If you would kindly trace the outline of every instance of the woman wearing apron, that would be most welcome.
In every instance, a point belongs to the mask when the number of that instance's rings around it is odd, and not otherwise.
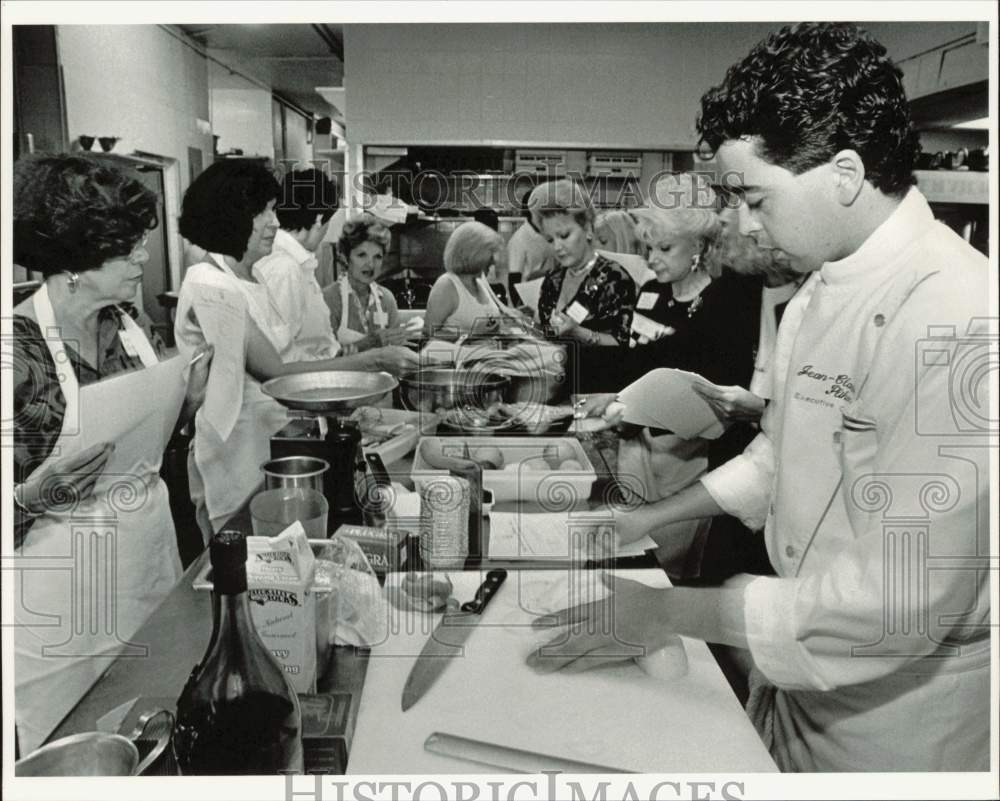
[[[175,330],[179,350],[187,354],[216,335],[208,334],[199,320],[197,306],[214,293],[234,299],[245,316],[244,373],[231,388],[234,402],[239,399],[238,415],[224,431],[208,419],[203,408],[196,417],[196,431],[188,461],[191,494],[206,541],[246,502],[262,482],[260,467],[269,457],[269,438],[288,422],[286,410],[261,391],[260,383],[276,376],[323,370],[383,370],[396,374],[416,367],[416,355],[404,348],[388,347],[333,359],[293,361],[292,332],[274,306],[265,285],[258,283],[252,272],[253,265],[271,252],[278,224],[275,208],[281,189],[272,174],[262,165],[240,161],[218,161],[202,172],[185,193],[180,221],[180,233],[192,244],[207,251],[206,259],[189,268],[180,289]]]
[[[120,652],[142,650],[128,640],[179,579],[181,567],[166,488],[159,476],[163,440],[148,452],[114,457],[115,442],[88,444],[88,432],[100,427],[108,410],[92,399],[101,379],[137,371],[158,375],[162,342],[147,335],[128,302],[135,297],[149,255],[144,246],[150,229],[156,226],[156,198],[141,185],[114,170],[84,158],[59,156],[24,160],[15,169],[14,240],[16,262],[45,275],[43,286],[14,310],[15,490],[15,543],[20,564],[32,567],[13,571],[19,600],[15,615],[15,669],[17,729],[23,753],[37,747]],[[140,406],[165,432],[190,415],[203,399],[211,353],[189,369],[188,386],[166,386],[167,392],[142,393],[148,377],[116,379],[116,391],[135,393],[119,399],[124,406]],[[181,371],[165,374],[181,384]]]
[[[330,310],[330,321],[345,354],[365,352],[373,348],[394,345],[404,345],[415,338],[413,331],[399,325],[397,303],[391,292],[374,281],[381,272],[383,261],[390,242],[390,233],[373,215],[366,213],[344,225],[337,247],[339,252],[347,263],[346,273],[324,291],[324,298]]]

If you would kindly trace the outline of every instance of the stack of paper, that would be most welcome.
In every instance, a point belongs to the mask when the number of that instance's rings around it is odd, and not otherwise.
[[[692,388],[696,383],[711,384],[706,379],[694,373],[668,368],[659,368],[651,371],[624,389],[617,398],[626,406],[622,417],[625,422],[645,427],[668,430],[685,439],[701,438],[708,439],[718,438],[724,432],[724,427],[707,401]]]
[[[521,560],[555,560],[578,561],[642,555],[647,550],[658,547],[652,539],[645,537],[627,545],[618,545],[615,537],[613,517],[606,513],[598,516],[581,513],[509,513],[492,511],[490,515],[490,525],[488,555],[490,559]]]

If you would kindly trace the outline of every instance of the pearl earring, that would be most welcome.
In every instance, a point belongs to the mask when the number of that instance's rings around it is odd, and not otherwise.
[[[78,273],[71,271],[66,271],[67,279],[67,284],[70,292],[74,293],[77,291],[80,277]]]

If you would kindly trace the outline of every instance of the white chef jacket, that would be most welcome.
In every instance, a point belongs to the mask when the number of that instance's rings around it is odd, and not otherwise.
[[[280,229],[276,233],[272,253],[255,263],[253,267],[253,274],[267,289],[274,307],[289,328],[292,338],[292,354],[288,361],[333,358],[339,353],[340,346],[330,324],[330,311],[323,298],[322,290],[316,278],[317,260],[314,254],[307,250],[287,231]]]
[[[800,287],[800,282],[794,281],[774,287],[763,286],[762,291],[758,345],[755,357],[754,371],[749,387],[750,392],[768,401],[771,397],[772,379],[771,375],[778,325],[776,310],[779,305],[788,303]]]
[[[852,256],[823,266],[792,301],[779,329],[774,366],[774,395],[762,421],[762,431],[746,452],[701,480],[724,510],[752,524],[764,519],[766,544],[778,577],[757,577],[744,590],[746,636],[757,669],[748,710],[782,770],[985,770],[989,768],[988,495],[990,437],[985,382],[990,357],[995,364],[997,333],[988,329],[988,261],[935,219],[922,195],[912,188],[895,211]]]

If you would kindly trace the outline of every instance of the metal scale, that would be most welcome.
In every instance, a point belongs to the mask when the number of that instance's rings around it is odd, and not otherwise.
[[[331,535],[342,524],[377,525],[384,523],[384,512],[379,502],[377,488],[389,481],[382,460],[377,454],[364,454],[361,447],[361,431],[358,423],[347,418],[356,408],[378,402],[396,388],[398,382],[390,374],[346,371],[325,371],[298,374],[271,379],[262,385],[263,391],[289,409],[289,423],[271,437],[270,448],[271,458],[300,455],[317,457],[329,463],[330,469],[324,474],[324,494],[329,504],[328,531]]]

